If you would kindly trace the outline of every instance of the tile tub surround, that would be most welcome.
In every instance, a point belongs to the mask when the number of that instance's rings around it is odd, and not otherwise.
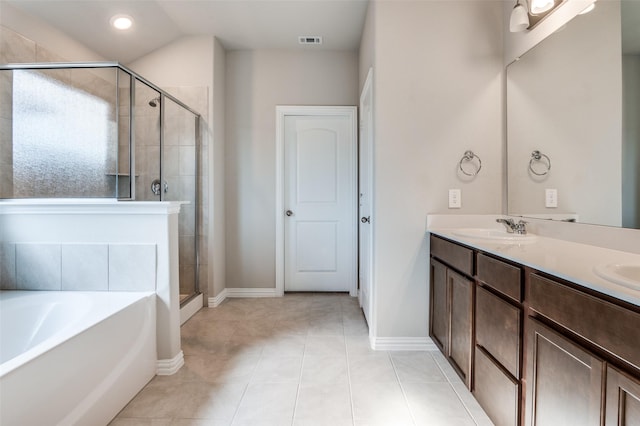
[[[180,318],[178,248],[178,216],[182,202],[121,202],[110,199],[24,199],[20,200],[0,200],[0,278],[3,288],[12,288],[11,282],[19,283],[18,274],[25,283],[32,282],[27,272],[21,270],[28,267],[30,259],[49,258],[39,252],[48,253],[50,248],[55,254],[57,268],[44,261],[39,268],[54,268],[53,275],[40,275],[51,278],[46,285],[53,282],[60,289],[75,289],[83,284],[78,277],[84,275],[82,256],[90,256],[91,272],[84,277],[88,283],[92,273],[96,275],[90,284],[100,285],[103,290],[140,290],[139,286],[150,287],[156,294],[158,374],[171,374],[178,370],[183,362],[183,355],[180,345]],[[108,288],[104,289],[104,275],[98,276],[104,272],[105,265],[110,270]],[[143,272],[133,284],[130,280],[131,275]],[[114,270],[132,272],[118,275]],[[87,245],[87,251],[75,246]],[[105,254],[109,257],[105,264]]]
[[[3,243],[0,254],[0,290],[58,290],[71,291],[156,291],[156,244],[99,244],[91,243],[83,244],[19,243]]]
[[[154,425],[336,425],[422,425],[439,426],[462,425],[491,425],[490,421],[439,352],[399,352],[371,351],[368,340],[368,330],[357,300],[346,295],[288,294],[281,298],[229,299],[215,309],[202,309],[182,327],[182,346],[185,353],[185,365],[176,375],[157,377],[144,388],[112,422],[111,426]]]
[[[502,225],[495,222],[495,218],[508,216],[496,215],[477,216],[451,215],[447,217],[440,215],[428,218],[426,231],[478,249],[575,283],[599,292],[640,306],[640,291],[613,283],[600,277],[593,272],[593,266],[614,263],[640,264],[640,254],[619,250],[547,236],[544,226],[556,227],[563,225],[568,237],[578,239],[570,234],[577,224],[567,223],[561,224],[538,221],[529,230],[538,236],[535,242],[518,244],[482,239],[463,237],[455,234],[456,229],[465,228],[486,228],[505,229]],[[585,241],[592,240],[596,242],[602,238],[602,227],[592,226],[594,236],[587,235],[580,237]],[[613,232],[621,232],[627,235],[629,240],[638,239],[640,231],[609,228]],[[582,225],[579,232],[588,233],[590,226]],[[627,244],[626,240],[621,242],[622,245]]]

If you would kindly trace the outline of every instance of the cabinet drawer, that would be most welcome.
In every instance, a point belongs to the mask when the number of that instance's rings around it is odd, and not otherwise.
[[[477,257],[477,276],[479,280],[503,294],[519,302],[522,302],[522,290],[521,269],[496,259],[480,253]]]
[[[503,366],[510,373],[516,378],[520,378],[521,322],[521,309],[510,304],[482,287],[478,286],[476,290],[476,344],[481,346]]]
[[[550,318],[555,322],[567,328],[617,357],[640,369],[640,314],[630,310],[582,292],[538,275],[532,273],[527,296],[532,309]]]
[[[451,266],[457,269],[461,272],[470,276],[473,275],[473,252],[472,250],[434,236],[432,235],[430,239],[430,246],[431,254]]]
[[[474,386],[473,394],[479,403],[496,426],[518,426],[520,395],[519,388],[519,384],[501,370],[484,352],[481,348],[476,347],[475,355]]]

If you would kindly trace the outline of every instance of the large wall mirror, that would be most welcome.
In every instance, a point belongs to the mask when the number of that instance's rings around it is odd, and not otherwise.
[[[554,218],[575,218],[578,222],[640,229],[640,0],[623,0],[619,1],[599,1],[594,11],[578,16],[507,67],[507,160],[508,212],[513,215]]]

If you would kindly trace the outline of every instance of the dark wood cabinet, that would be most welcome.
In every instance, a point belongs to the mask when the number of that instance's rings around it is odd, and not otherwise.
[[[431,238],[432,255],[439,258],[431,258],[430,321],[430,336],[446,357],[470,390],[471,384],[471,370],[473,351],[473,329],[474,283],[473,279],[462,274],[472,274],[473,266],[473,251],[442,239]]]
[[[564,425],[640,426],[640,307],[508,260],[496,255],[432,235],[431,246],[430,335],[454,367],[496,426],[548,426]]]
[[[450,269],[448,271],[448,285],[450,293],[449,303],[450,309],[450,341],[448,357],[467,386],[467,388],[471,388],[471,366],[473,345],[472,336],[472,318],[474,282],[455,272]]]
[[[492,420],[498,426],[516,426],[520,424],[520,418],[522,338],[522,296],[522,269],[479,252],[477,256],[475,324],[476,339],[473,394]]]
[[[448,287],[447,282],[447,267],[437,260],[431,259],[431,280],[430,303],[430,335],[435,343],[445,355],[448,353],[449,341]]]
[[[493,359],[482,347],[477,346],[475,352],[474,379],[474,387],[473,394],[476,399],[496,426],[500,426],[515,425],[519,424],[520,412],[520,382],[503,369],[500,364]]]
[[[640,380],[634,378],[610,366],[607,369],[606,402],[606,409],[605,426],[640,426]]]
[[[528,362],[526,374],[526,426],[596,426],[600,425],[602,411],[602,386],[606,367],[603,361],[565,337],[534,319],[530,319],[527,328]]]

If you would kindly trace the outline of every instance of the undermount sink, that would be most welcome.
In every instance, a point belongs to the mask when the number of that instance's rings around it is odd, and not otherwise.
[[[508,233],[504,230],[485,228],[464,228],[453,231],[454,235],[465,237],[492,240],[504,242],[532,242],[536,240],[537,236],[533,234],[526,234]]]
[[[624,264],[612,263],[614,264],[598,265],[593,268],[595,273],[602,278],[609,281],[634,289],[640,289],[640,264]]]

